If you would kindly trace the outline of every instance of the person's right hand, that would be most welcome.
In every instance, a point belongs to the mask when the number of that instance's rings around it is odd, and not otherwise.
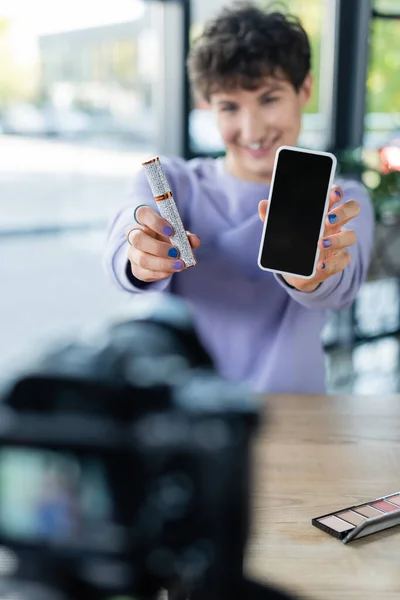
[[[129,244],[128,256],[133,276],[144,282],[155,282],[169,277],[174,273],[184,270],[186,265],[179,257],[179,250],[172,245],[169,238],[174,234],[172,226],[149,206],[141,206],[136,213],[136,217],[140,224],[136,224],[130,227],[127,232]],[[194,249],[200,246],[200,239],[195,235],[187,232],[190,244]]]

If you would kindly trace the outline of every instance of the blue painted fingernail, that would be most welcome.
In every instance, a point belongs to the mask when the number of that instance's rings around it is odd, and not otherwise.
[[[171,237],[173,235],[173,231],[171,227],[169,226],[165,226],[163,229],[163,234],[168,237]]]
[[[173,265],[175,270],[181,270],[183,267],[183,265],[181,261],[175,261]]]
[[[321,268],[323,271],[326,267],[326,264],[323,262],[321,266]]]
[[[168,256],[172,258],[177,258],[178,256],[178,250],[174,247],[172,247],[168,252]]]
[[[339,199],[341,196],[341,192],[339,191],[341,190],[335,189],[334,194],[335,192],[335,194]]]
[[[338,220],[337,215],[333,214],[329,214],[331,215],[328,215],[328,219],[330,223],[331,224],[335,224],[337,221]]]
[[[332,245],[332,241],[327,239],[325,239],[324,241],[323,239],[323,244],[324,248],[328,248]]]

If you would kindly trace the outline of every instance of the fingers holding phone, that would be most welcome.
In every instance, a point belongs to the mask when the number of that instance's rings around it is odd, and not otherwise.
[[[340,272],[350,264],[351,260],[351,256],[347,249],[357,243],[357,236],[356,232],[350,229],[341,229],[360,213],[360,206],[358,202],[354,200],[350,200],[340,206],[329,212],[326,220],[323,237],[319,241],[318,245],[320,252],[319,260],[317,266],[317,271],[323,272],[323,279]]]
[[[278,273],[284,276],[296,277],[308,280],[313,278],[317,270],[318,254],[318,242],[324,229],[324,220],[329,210],[338,200],[337,194],[331,189],[336,167],[336,158],[330,153],[307,150],[294,147],[283,146],[277,150],[268,203],[261,204],[259,210],[261,219],[265,210],[265,224],[259,251],[258,263],[261,269]]]
[[[351,257],[347,249],[356,243],[357,239],[355,232],[341,229],[359,214],[360,206],[354,199],[339,205],[344,193],[340,187],[332,184],[336,165],[336,158],[329,153],[311,151],[288,147],[283,147],[277,152],[269,200],[261,201],[258,208],[261,220],[265,222],[263,236],[260,246],[259,257],[259,268],[279,273],[291,286],[302,291],[313,291],[327,278],[343,270],[350,263]]]
[[[333,210],[328,213],[325,224],[325,230],[335,232],[335,230],[341,228],[358,215],[360,211],[360,207],[359,203],[355,200],[349,200]]]

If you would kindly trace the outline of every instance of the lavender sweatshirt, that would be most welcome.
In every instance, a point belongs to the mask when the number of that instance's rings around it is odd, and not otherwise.
[[[195,267],[172,275],[169,279],[136,287],[127,274],[127,256],[128,244],[125,237],[126,228],[133,223],[133,209],[140,204],[156,205],[142,170],[136,177],[129,203],[119,211],[110,227],[105,255],[106,267],[114,282],[133,296],[156,290],[179,295],[189,304],[199,336],[212,357],[220,374],[228,380],[248,383],[254,391],[276,393],[323,393],[325,389],[325,371],[321,334],[330,310],[345,309],[351,305],[367,272],[373,240],[373,209],[365,187],[355,181],[338,181],[344,191],[344,201],[355,198],[361,205],[360,214],[347,226],[357,231],[358,241],[350,250],[352,261],[344,271],[328,279],[315,292],[307,293],[290,288],[278,275],[262,271],[256,264],[263,225],[258,215],[258,202],[268,197],[269,187],[263,184],[243,181],[226,172],[223,159],[195,159],[190,161],[162,158],[162,162],[186,229],[200,236],[201,246],[195,251],[198,263]]]

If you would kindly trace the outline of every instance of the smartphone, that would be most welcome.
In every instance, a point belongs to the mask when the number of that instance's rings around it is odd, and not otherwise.
[[[325,217],[328,211],[330,191],[334,178],[337,162],[335,156],[331,153],[286,146],[277,149],[267,210],[259,252],[258,265],[263,270],[309,279],[315,275],[319,255],[318,242],[323,234]]]

